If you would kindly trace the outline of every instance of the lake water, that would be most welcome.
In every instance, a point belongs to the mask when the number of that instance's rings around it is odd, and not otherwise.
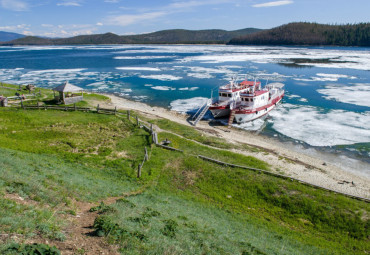
[[[357,171],[370,177],[370,48],[330,47],[281,47],[259,46],[208,46],[134,45],[126,45],[108,46],[68,46],[0,47],[0,81],[18,84],[34,84],[41,87],[52,88],[66,81],[92,91],[113,93],[126,98],[187,113],[193,112],[210,97],[213,90],[229,81],[235,76],[241,79],[257,77],[271,81],[278,81],[286,84],[286,96],[280,106],[271,112],[268,118],[237,126],[247,130],[258,130],[263,135],[267,135],[283,141],[285,145],[309,154],[322,157],[351,171]]]

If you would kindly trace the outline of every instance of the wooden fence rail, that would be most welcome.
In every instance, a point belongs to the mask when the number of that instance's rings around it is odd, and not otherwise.
[[[238,165],[224,162],[214,159],[200,155],[196,155],[200,158],[220,165],[232,167],[236,168],[240,168],[249,170],[258,171],[258,172],[277,177],[290,180],[293,180],[306,185],[309,186],[329,191],[349,197],[367,202],[368,204],[370,201],[370,199],[353,195],[323,187],[324,186],[317,185],[300,180],[293,177],[288,176],[275,173],[261,169]]]
[[[296,181],[305,185],[339,194],[369,203],[370,199],[358,196],[348,194],[343,192],[337,191],[317,185],[300,180],[293,177],[288,176],[275,173],[261,169],[244,166],[229,163],[218,160],[201,155],[192,155],[200,158],[220,165],[237,168],[245,169],[255,171],[269,175],[290,180]],[[77,106],[69,107],[45,105],[44,106],[32,105],[23,105],[23,109],[49,109],[64,110],[85,111],[96,112],[104,114],[108,114],[127,115],[127,117],[130,121],[130,112],[128,109],[127,113],[117,112],[117,109],[110,109],[100,108],[94,109],[86,107],[75,107]],[[153,142],[155,145],[168,150],[180,152],[184,152],[183,150],[177,149],[169,146],[163,145],[158,143],[158,138],[157,133],[153,130],[153,126],[149,127],[143,124],[140,125],[141,119],[140,121],[136,115],[135,119],[138,126],[142,127],[152,134]],[[145,161],[148,160],[148,155],[145,147],[145,154],[143,162],[138,166],[138,171],[137,175],[139,179],[141,175],[141,170],[143,166]]]

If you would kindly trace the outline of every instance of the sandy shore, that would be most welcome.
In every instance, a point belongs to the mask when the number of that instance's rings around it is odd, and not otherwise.
[[[232,128],[231,130],[221,126],[210,126],[208,122],[204,121],[200,121],[196,128],[206,135],[215,136],[222,138],[232,143],[244,143],[249,145],[256,146],[266,149],[269,152],[257,152],[234,150],[235,152],[247,155],[253,156],[266,162],[271,165],[272,170],[282,174],[291,176],[300,180],[341,192],[370,199],[370,180],[364,176],[360,176],[342,169],[322,160],[284,147],[283,144],[273,139],[245,131]],[[152,117],[158,117],[167,119],[184,125],[191,126],[187,121],[185,115],[159,107],[152,107],[146,104],[132,101],[112,95],[105,95],[111,97],[111,102],[106,105],[106,107],[112,107],[116,106],[119,109],[130,109],[139,111]]]

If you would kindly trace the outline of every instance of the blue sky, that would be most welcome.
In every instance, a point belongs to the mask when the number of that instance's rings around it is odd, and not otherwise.
[[[270,28],[291,22],[302,21],[335,24],[370,22],[370,0],[243,0],[98,0],[0,0],[0,31],[7,31],[20,33],[28,35],[35,35],[53,37],[66,37],[84,34],[91,34],[111,32],[121,35],[144,33],[176,28],[196,30],[205,29],[216,29],[235,30],[249,27],[264,28]]]

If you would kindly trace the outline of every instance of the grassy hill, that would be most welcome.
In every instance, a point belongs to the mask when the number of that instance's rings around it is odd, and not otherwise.
[[[243,169],[226,167],[202,160],[198,154],[237,164],[268,170],[270,165],[253,157],[232,153],[226,149],[237,146],[245,150],[256,150],[242,145],[231,145],[221,139],[205,136],[192,128],[161,119],[149,119],[139,115],[140,119],[157,125],[162,131],[158,135],[160,140],[169,139],[173,147],[183,150],[183,154],[152,145],[150,133],[136,125],[135,113],[131,112],[131,117],[99,114],[92,112],[74,112],[47,110],[24,110],[17,108],[0,108],[0,249],[1,253],[11,252],[14,247],[27,249],[14,243],[47,243],[51,246],[55,246],[63,252],[72,251],[76,254],[84,254],[100,248],[107,250],[117,249],[123,254],[364,254],[370,251],[369,236],[369,204],[329,192],[303,185],[297,182]],[[148,150],[149,160],[143,165],[141,178],[136,177],[138,166],[144,158],[144,147]],[[109,99],[102,96],[91,95],[84,104],[89,105]],[[48,96],[39,100],[49,101]]]
[[[347,46],[370,46],[370,23],[366,23],[342,25],[328,25],[313,23],[302,22],[298,23],[291,23],[267,30],[264,30],[253,34],[241,36],[233,39],[227,44],[238,45],[324,45]]]
[[[7,42],[2,44],[9,45],[64,45],[87,44],[178,44],[183,43],[188,44],[203,43],[214,44],[212,43],[224,44],[234,37],[248,34],[260,31],[260,29],[252,28],[243,29],[234,31],[216,30],[198,30],[200,31],[178,29],[172,30],[165,30],[152,33],[137,35],[121,36],[111,33],[91,35],[84,35],[67,38],[52,39],[29,36],[19,39]]]

